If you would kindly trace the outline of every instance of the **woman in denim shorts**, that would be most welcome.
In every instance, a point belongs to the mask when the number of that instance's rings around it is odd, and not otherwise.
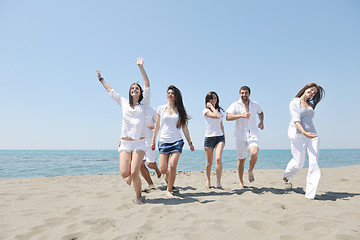
[[[176,170],[179,159],[184,143],[180,130],[182,130],[191,150],[194,151],[194,147],[191,141],[189,131],[187,126],[187,122],[189,118],[183,105],[181,93],[179,89],[172,85],[168,87],[167,94],[168,103],[158,107],[155,127],[151,144],[151,148],[155,151],[155,141],[160,128],[161,128],[160,137],[158,144],[159,152],[159,166],[161,174],[166,174],[165,180],[168,184],[167,189],[167,197],[171,198],[174,197],[172,193],[176,175]]]
[[[205,117],[206,127],[204,145],[205,152],[207,161],[206,166],[206,175],[207,177],[206,188],[211,188],[210,178],[211,172],[211,165],[212,167],[214,148],[216,152],[216,171],[217,181],[216,188],[222,188],[221,182],[222,168],[222,154],[225,144],[225,133],[223,124],[222,120],[224,111],[219,105],[219,98],[216,92],[209,92],[205,98],[205,105],[206,107],[203,111],[204,119]]]

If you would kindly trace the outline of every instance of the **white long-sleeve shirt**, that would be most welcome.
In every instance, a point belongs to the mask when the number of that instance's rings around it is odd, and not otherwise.
[[[123,97],[117,92],[113,89],[109,91],[110,97],[120,105],[122,109],[123,118],[122,125],[121,138],[127,137],[132,139],[137,140],[146,136],[146,125],[145,120],[148,108],[150,104],[150,88],[145,87],[143,93],[143,98],[140,103],[133,108],[129,105],[129,100]]]

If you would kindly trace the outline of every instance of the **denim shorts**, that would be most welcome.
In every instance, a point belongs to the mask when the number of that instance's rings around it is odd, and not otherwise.
[[[204,148],[215,148],[218,143],[223,142],[225,143],[225,139],[223,135],[221,136],[209,137],[205,137],[204,144]]]
[[[180,140],[175,142],[169,143],[159,141],[158,144],[159,154],[168,154],[174,152],[178,152],[182,153],[182,149],[184,145],[184,141],[182,140]]]

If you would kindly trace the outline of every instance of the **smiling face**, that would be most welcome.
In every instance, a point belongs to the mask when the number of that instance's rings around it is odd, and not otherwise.
[[[248,90],[240,90],[240,97],[243,102],[248,102],[249,100],[249,98],[250,94]]]
[[[141,92],[139,85],[135,83],[136,84],[132,84],[130,87],[129,92],[130,96],[134,97],[136,96],[140,96]]]
[[[212,98],[210,99],[209,100],[210,104],[211,103],[214,107],[217,102],[217,96],[214,94],[212,94]]]
[[[305,90],[304,95],[304,96],[306,100],[309,99],[313,98],[316,94],[318,92],[318,88],[316,86],[312,86],[314,87],[311,87]]]

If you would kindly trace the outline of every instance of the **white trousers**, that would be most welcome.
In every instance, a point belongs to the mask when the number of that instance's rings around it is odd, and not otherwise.
[[[284,173],[284,177],[288,179],[292,178],[295,175],[303,168],[307,151],[309,159],[309,168],[307,176],[306,189],[305,196],[306,198],[315,199],[316,191],[321,175],[320,169],[318,165],[319,149],[319,139],[318,137],[310,139],[305,136],[301,134],[297,134],[295,138],[291,142],[291,152],[293,157],[288,164]]]

